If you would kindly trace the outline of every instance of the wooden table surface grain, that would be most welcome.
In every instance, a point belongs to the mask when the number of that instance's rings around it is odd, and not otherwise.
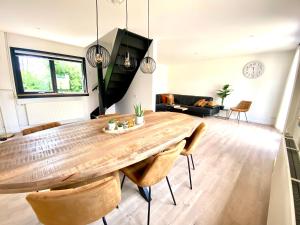
[[[104,175],[140,161],[163,150],[169,146],[178,142],[186,137],[190,136],[200,122],[198,118],[179,113],[163,112],[145,114],[145,125],[138,129],[122,134],[108,134],[103,132],[102,129],[110,118],[105,118],[70,124],[20,137],[8,141],[0,144],[0,193],[13,193],[34,191],[41,190],[63,186],[95,179]],[[114,117],[121,121],[131,116],[129,115],[122,115]]]

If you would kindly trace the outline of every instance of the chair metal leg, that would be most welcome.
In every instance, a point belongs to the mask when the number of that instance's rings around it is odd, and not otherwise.
[[[238,112],[237,119],[238,120],[238,124],[239,124],[240,118],[240,112]]]
[[[121,184],[121,190],[123,187],[123,185],[126,177],[124,173]]]
[[[229,115],[227,119],[229,120],[232,113],[232,111],[231,109]]]
[[[150,225],[150,215],[151,201],[148,201],[148,212],[147,225]],[[151,185],[149,188],[149,196],[151,199]]]
[[[166,175],[166,179],[169,187],[170,193],[171,193],[174,205],[176,205],[176,203],[172,190],[168,177]]]
[[[246,112],[244,112],[246,120],[247,124],[248,122],[248,121],[247,117]]]
[[[189,157],[187,156],[188,167],[189,175],[190,185],[190,189],[192,189],[192,182],[191,175],[190,166]]]
[[[195,170],[194,162],[192,154],[190,155],[193,167],[193,170]]]
[[[104,225],[108,225],[107,224],[105,217],[102,217],[102,222],[103,220]]]

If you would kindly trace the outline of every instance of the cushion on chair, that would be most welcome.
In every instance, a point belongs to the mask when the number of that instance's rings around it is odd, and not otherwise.
[[[141,187],[148,187],[153,185],[157,183],[167,176],[173,165],[175,161],[178,157],[184,146],[186,142],[185,139],[178,144],[174,147],[172,147],[163,152],[157,154],[157,155],[149,157],[149,158],[133,165],[125,168],[121,170],[128,178],[136,184]]]

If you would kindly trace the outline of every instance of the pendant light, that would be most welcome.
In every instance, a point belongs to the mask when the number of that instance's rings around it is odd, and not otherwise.
[[[132,71],[136,69],[137,65],[137,60],[133,57],[131,56],[129,51],[128,48],[128,7],[127,0],[126,1],[126,26],[125,30],[126,44],[126,51],[124,56],[121,56],[121,62],[120,66],[122,70],[128,71]]]
[[[141,62],[140,69],[141,67],[142,72],[147,74],[151,74],[155,71],[156,67],[156,63],[154,59],[149,56],[149,49],[150,45],[149,38],[149,28],[150,24],[149,20],[149,16],[150,12],[149,14],[150,9],[149,4],[149,0],[148,1],[148,56],[144,57],[142,61]]]
[[[98,0],[96,0],[96,17],[97,35],[97,41],[96,45],[91,46],[87,51],[86,57],[89,63],[92,67],[97,67],[98,65],[102,67],[102,68],[106,68],[109,65],[110,61],[110,54],[107,49],[99,44],[99,38],[98,34],[99,30],[98,22],[99,24],[98,13]]]

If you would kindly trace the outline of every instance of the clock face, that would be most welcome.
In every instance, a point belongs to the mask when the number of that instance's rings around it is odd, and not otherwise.
[[[255,79],[259,77],[263,74],[264,70],[264,66],[261,62],[257,61],[251,61],[244,66],[243,71],[243,75],[247,78],[251,79]]]

